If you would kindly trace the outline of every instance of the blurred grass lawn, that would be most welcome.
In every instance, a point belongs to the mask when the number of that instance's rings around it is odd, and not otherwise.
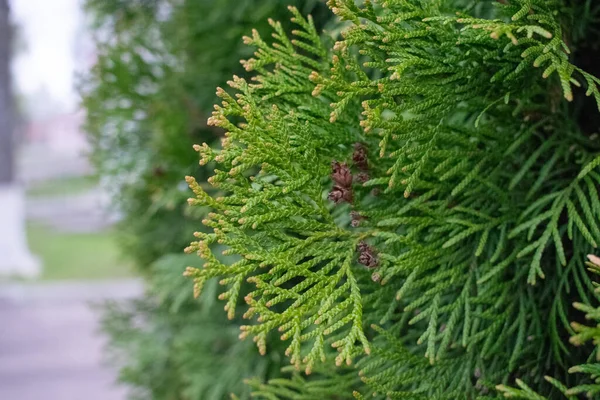
[[[74,195],[80,194],[90,190],[98,185],[98,181],[97,177],[91,176],[75,176],[42,181],[28,188],[26,193],[28,197],[50,197]]]
[[[91,233],[74,233],[58,232],[39,223],[29,223],[28,228],[28,241],[32,252],[43,261],[43,271],[40,278],[44,280],[73,279],[89,280],[96,279],[105,279],[129,277],[134,276],[132,265],[121,255],[115,232],[110,230]]]

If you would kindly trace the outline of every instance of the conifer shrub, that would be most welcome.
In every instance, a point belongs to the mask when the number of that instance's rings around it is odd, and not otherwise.
[[[219,296],[230,319],[245,318],[239,338],[252,338],[261,354],[282,353],[292,365],[286,378],[248,381],[258,399],[494,399],[507,397],[526,399],[600,398],[598,342],[600,343],[597,273],[600,263],[594,252],[600,240],[600,144],[597,131],[600,95],[596,70],[599,6],[584,0],[500,0],[496,1],[426,0],[328,0],[331,11],[349,24],[334,45],[322,40],[312,20],[291,9],[296,27],[289,32],[273,21],[273,41],[255,31],[243,40],[257,51],[242,63],[253,78],[233,77],[227,89],[216,90],[221,100],[207,123],[227,131],[220,145],[196,145],[201,165],[216,165],[208,184],[186,177],[193,194],[191,206],[211,209],[187,252],[199,254],[203,265],[186,269],[197,296],[216,280],[223,286]]]
[[[206,210],[188,208],[186,202],[188,195],[183,175],[192,175],[202,181],[208,177],[210,169],[198,165],[197,156],[188,150],[196,141],[218,142],[224,130],[206,124],[215,100],[214,86],[225,85],[231,73],[246,74],[238,59],[252,55],[252,50],[242,43],[241,37],[253,27],[264,34],[269,31],[268,18],[288,19],[287,5],[297,5],[303,14],[312,13],[321,28],[333,17],[325,5],[317,1],[245,0],[86,0],[86,9],[94,28],[94,41],[97,48],[97,61],[90,74],[82,79],[81,89],[87,114],[86,128],[92,145],[91,157],[122,218],[118,228],[124,255],[132,259],[147,282],[147,292],[141,299],[108,303],[102,310],[102,329],[109,334],[110,359],[119,369],[119,380],[129,387],[131,399],[180,400],[221,400],[234,391],[241,398],[248,398],[250,389],[242,381],[251,377],[270,378],[278,376],[282,358],[274,352],[270,357],[259,357],[251,343],[237,341],[237,327],[242,320],[229,321],[212,303],[218,283],[208,287],[199,307],[189,294],[192,284],[181,275],[186,265],[199,265],[194,256],[185,256],[182,252]]]
[[[287,4],[301,4],[295,1],[222,0],[218,1],[166,0],[86,0],[86,8],[94,28],[94,40],[97,50],[97,60],[91,72],[80,82],[84,106],[87,112],[86,129],[93,148],[90,154],[95,167],[113,196],[114,204],[122,216],[119,232],[127,255],[135,259],[142,270],[164,255],[179,252],[188,244],[194,225],[191,221],[200,220],[205,212],[186,208],[187,188],[182,176],[192,175],[205,182],[210,170],[198,166],[197,157],[188,150],[197,141],[218,142],[224,131],[205,124],[215,101],[214,87],[225,84],[232,73],[244,74],[238,59],[251,55],[251,50],[239,39],[252,28],[264,33],[269,31],[268,18],[287,18]],[[319,25],[323,26],[330,17],[324,5],[312,0],[302,3],[301,12],[316,14]]]

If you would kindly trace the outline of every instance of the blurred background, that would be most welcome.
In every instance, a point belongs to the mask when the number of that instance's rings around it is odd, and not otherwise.
[[[187,265],[200,266],[202,261],[181,251],[202,227],[200,220],[208,210],[187,208],[184,175],[194,175],[201,183],[212,166],[200,167],[193,143],[218,144],[223,132],[205,124],[216,100],[215,87],[224,86],[233,74],[246,75],[238,60],[250,57],[253,51],[242,44],[241,38],[255,28],[265,37],[270,37],[269,18],[282,21],[289,30],[289,4],[314,17],[318,29],[325,29],[333,36],[339,28],[321,0],[0,0],[0,399],[91,400],[144,399],[175,400],[228,398],[232,392],[243,400],[251,394],[242,381],[247,378],[263,380],[281,375],[282,361],[275,350],[266,357],[258,356],[252,343],[237,341],[239,320],[228,321],[215,298],[215,285],[206,288],[200,300],[192,300],[190,283],[181,274]]]
[[[79,0],[1,0],[0,61],[11,69],[2,68],[3,101],[0,116],[3,137],[11,136],[11,155],[7,155],[7,140],[2,141],[0,169],[7,170],[9,161],[13,163],[12,172],[0,182],[0,289],[0,399],[125,399],[126,389],[114,386],[118,370],[107,366],[104,355],[107,340],[100,334],[98,313],[89,306],[100,301],[138,296],[142,293],[142,283],[136,276],[132,263],[119,250],[114,224],[119,218],[117,212],[109,207],[111,199],[99,183],[99,177],[88,158],[90,146],[84,131],[85,114],[77,86],[90,72],[97,59],[97,52],[88,18]],[[6,101],[12,101],[12,109],[7,107]]]

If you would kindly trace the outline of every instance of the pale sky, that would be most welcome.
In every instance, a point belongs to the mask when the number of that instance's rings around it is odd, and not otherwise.
[[[13,66],[13,71],[17,89],[21,93],[29,97],[45,86],[51,96],[72,110],[76,107],[78,99],[74,86],[74,72],[77,65],[74,49],[74,44],[83,24],[80,0],[8,0],[11,5],[12,18],[18,25],[26,45],[26,50],[16,55]]]

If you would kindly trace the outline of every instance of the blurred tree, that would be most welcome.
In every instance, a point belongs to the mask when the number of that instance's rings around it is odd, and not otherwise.
[[[320,28],[331,18],[327,8],[320,1],[280,0],[87,0],[86,7],[94,28],[94,40],[98,50],[96,65],[81,85],[87,116],[86,126],[92,145],[91,157],[122,216],[119,229],[125,254],[134,259],[149,282],[148,296],[132,302],[109,304],[104,315],[104,329],[110,333],[113,359],[121,368],[120,379],[131,387],[132,398],[155,399],[223,399],[230,391],[247,398],[249,391],[242,385],[243,378],[257,376],[264,378],[279,375],[280,357],[258,358],[250,343],[237,343],[238,328],[210,304],[210,292],[200,306],[189,297],[188,283],[182,275],[184,268],[198,262],[193,258],[181,254],[206,211],[188,208],[186,201],[190,194],[182,177],[190,174],[203,181],[211,167],[199,167],[197,155],[191,149],[194,142],[218,143],[223,131],[206,124],[216,98],[215,87],[225,85],[232,72],[243,76],[247,74],[238,61],[251,55],[252,50],[242,44],[241,37],[255,28],[263,34],[269,30],[268,18],[288,20],[287,5],[300,6],[303,13],[312,13]]]

